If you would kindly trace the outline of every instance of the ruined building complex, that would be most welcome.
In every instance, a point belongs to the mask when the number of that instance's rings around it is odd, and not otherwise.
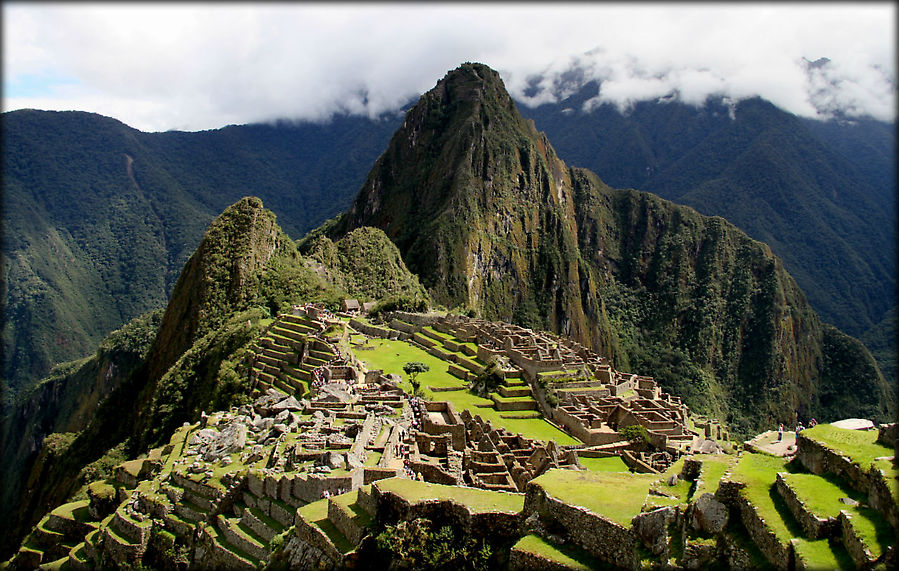
[[[394,313],[383,324],[305,304],[278,318],[256,344],[245,366],[253,387],[253,403],[212,413],[180,428],[167,445],[117,467],[114,478],[90,484],[87,499],[60,506],[41,521],[10,562],[12,568],[29,569],[55,562],[74,570],[145,563],[165,567],[260,568],[277,561],[295,568],[363,568],[374,546],[372,528],[429,517],[499,549],[494,561],[514,569],[614,566],[631,569],[653,565],[695,568],[716,563],[738,568],[754,567],[758,556],[783,569],[814,568],[810,547],[783,539],[752,494],[754,482],[739,473],[758,456],[714,454],[727,434],[718,423],[695,417],[679,399],[663,392],[651,378],[616,371],[601,357],[569,340],[511,325],[455,316]],[[865,532],[868,519],[896,528],[899,512],[883,468],[860,469],[824,445],[800,437],[799,453],[814,474],[838,471],[849,475],[875,510],[863,506],[822,523],[802,499],[804,479],[778,472],[775,490],[815,538],[837,541],[860,568],[892,560],[893,546],[883,549]],[[367,367],[362,359],[373,337],[406,341],[446,364],[447,385],[430,387],[430,401],[404,391],[397,376]],[[549,421],[579,445],[524,437],[486,420],[476,407],[489,407],[494,419]],[[491,376],[497,381],[485,402],[457,412],[451,397]],[[627,440],[619,431],[634,425],[647,429],[648,447]],[[592,472],[583,464],[621,457],[618,471]],[[738,538],[748,536],[756,548]]]

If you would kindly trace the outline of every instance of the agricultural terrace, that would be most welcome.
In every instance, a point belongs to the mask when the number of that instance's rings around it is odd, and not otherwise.
[[[802,431],[802,436],[815,441],[841,455],[849,458],[863,469],[867,471],[872,465],[883,470],[888,478],[896,478],[897,472],[889,459],[877,459],[892,457],[894,453],[892,449],[876,441],[878,434],[877,430],[852,430],[835,427],[829,424],[819,424],[816,426]]]
[[[641,509],[646,500],[651,485],[659,479],[658,474],[636,474],[625,472],[587,472],[553,469],[531,481],[531,485],[538,485],[550,496],[570,505],[580,506],[623,526],[630,527],[632,518],[641,513]]]
[[[447,372],[449,363],[430,354],[425,351],[406,342],[397,340],[370,339],[367,344],[372,350],[355,351],[356,356],[370,369],[380,369],[386,374],[392,373],[405,377],[401,384],[405,391],[411,392],[412,388],[402,369],[405,363],[415,361],[422,362],[429,366],[430,370],[419,374],[418,378],[424,388],[453,388],[459,390],[434,392],[431,396],[434,400],[451,402],[458,411],[469,409],[473,415],[480,415],[483,420],[491,422],[494,426],[503,428],[514,434],[519,433],[524,437],[545,441],[554,440],[561,445],[575,445],[581,442],[548,422],[542,418],[508,418],[493,408],[493,401],[470,393],[465,382]]]
[[[391,478],[377,481],[373,485],[383,492],[392,492],[403,498],[412,504],[436,500],[448,501],[465,506],[474,513],[487,512],[520,513],[524,506],[524,495],[505,492],[496,492],[474,488],[434,484],[399,478]]]

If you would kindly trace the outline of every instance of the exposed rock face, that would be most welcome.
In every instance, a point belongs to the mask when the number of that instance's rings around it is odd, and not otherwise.
[[[656,509],[650,512],[639,515],[633,519],[633,529],[643,544],[655,555],[661,555],[667,552],[668,548],[668,526],[677,516],[675,509],[670,507]]]
[[[488,319],[510,321],[566,334],[607,356],[620,368],[655,369],[660,364],[683,360],[692,373],[672,369],[664,376],[652,371],[666,389],[682,394],[692,407],[725,419],[740,433],[800,412],[834,406],[852,392],[852,406],[867,416],[884,416],[892,402],[890,391],[868,351],[833,328],[824,328],[797,286],[768,248],[719,218],[705,217],[644,192],[612,190],[591,172],[566,166],[536,128],[519,114],[496,72],[481,64],[464,64],[441,80],[409,112],[343,219],[331,229],[336,236],[366,225],[383,229],[439,304],[472,308]],[[710,382],[728,398],[710,401],[692,387]],[[851,391],[839,381],[848,377],[860,380]],[[758,418],[758,410],[768,410],[771,418]]]
[[[715,534],[719,533],[726,527],[729,517],[729,512],[727,507],[716,499],[713,493],[704,493],[696,500],[691,509],[690,521],[693,528],[711,534]]]

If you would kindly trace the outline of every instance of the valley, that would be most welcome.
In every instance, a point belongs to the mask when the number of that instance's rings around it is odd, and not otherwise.
[[[18,376],[3,421],[2,552],[9,568],[184,567],[427,567],[437,560],[472,568],[680,567],[888,568],[895,563],[896,498],[895,390],[863,343],[822,320],[771,245],[752,238],[732,223],[640,190],[614,188],[590,170],[567,165],[537,126],[519,113],[496,70],[468,62],[449,73],[410,108],[350,202],[325,191],[353,169],[335,173],[312,151],[319,191],[295,196],[283,191],[306,167],[270,168],[273,155],[253,145],[278,132],[282,149],[314,139],[305,128],[288,133],[271,126],[228,130],[235,159],[226,168],[194,167],[195,158],[212,152],[187,133],[167,133],[151,138],[108,121],[99,133],[109,174],[89,202],[64,209],[67,186],[56,181],[41,208],[30,209],[29,160],[15,164],[10,203],[23,207],[16,228],[60,226],[34,242],[69,258],[39,254],[24,230],[9,261],[16,302],[4,329],[4,353]],[[815,417],[820,426],[796,433],[787,457],[767,456],[747,439],[783,423],[789,428]],[[70,324],[82,358],[39,373],[66,353],[42,338]],[[827,423],[850,417],[871,419],[880,429],[843,432]],[[75,113],[63,140],[91,127],[89,118]],[[351,145],[358,125],[346,120],[338,146]],[[71,187],[91,188],[92,178],[80,170]],[[271,211],[252,192],[258,187],[274,199]],[[89,342],[137,315],[96,345]],[[38,122],[47,118],[25,112],[18,117]],[[212,219],[195,249],[192,239]],[[103,287],[80,287],[96,277]],[[16,144],[39,144],[23,135]]]

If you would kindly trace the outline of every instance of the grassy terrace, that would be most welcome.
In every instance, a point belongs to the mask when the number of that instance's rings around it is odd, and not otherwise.
[[[878,432],[874,430],[853,430],[837,428],[829,424],[820,424],[812,428],[802,431],[802,436],[815,441],[849,458],[866,470],[872,465],[884,470],[888,478],[896,477],[896,471],[889,460],[874,460],[879,457],[892,456],[895,451],[884,445],[876,442]]]
[[[796,557],[809,569],[829,569],[852,570],[855,566],[849,554],[841,544],[824,539],[812,540],[799,537],[795,544]]]
[[[572,546],[554,545],[538,535],[531,534],[525,536],[515,544],[514,549],[522,552],[531,553],[570,569],[580,570],[599,569],[601,564],[583,551]]]
[[[547,494],[568,504],[582,506],[623,526],[630,527],[632,518],[640,513],[650,487],[659,477],[654,474],[637,474],[613,472],[585,472],[557,469],[553,469],[531,481],[544,489]]]
[[[464,506],[477,513],[490,512],[520,513],[524,506],[524,495],[462,487],[452,486],[428,483],[398,478],[390,478],[375,482],[371,484],[383,492],[389,491],[397,494],[411,503],[416,503],[429,500],[444,500],[451,501]]]
[[[732,455],[722,455],[714,454],[702,456],[702,466],[700,476],[700,483],[694,492],[694,496],[698,498],[704,493],[715,493],[722,478],[725,472],[733,467],[737,460],[737,457]]]
[[[784,479],[790,487],[804,503],[809,511],[815,515],[824,518],[836,518],[843,509],[850,513],[855,530],[874,554],[879,556],[887,547],[895,542],[890,526],[877,511],[867,507],[846,505],[840,502],[840,498],[849,497],[863,504],[867,501],[863,494],[855,491],[835,476],[829,474],[822,476],[799,473],[795,474],[785,474]]]
[[[412,361],[422,362],[431,367],[429,371],[418,376],[422,386],[445,387],[466,387],[465,383],[447,372],[448,363],[431,355],[417,347],[404,342],[379,339],[371,339],[368,344],[376,349],[369,351],[359,351],[355,354],[370,369],[380,369],[387,373],[394,373],[405,377],[402,368],[405,363]],[[560,445],[579,444],[581,442],[542,419],[510,419],[502,418],[499,412],[494,409],[492,400],[476,396],[466,390],[434,393],[433,399],[451,401],[458,412],[466,409],[490,422],[496,427],[502,427],[514,434],[519,432],[525,437],[547,441],[554,440]],[[400,384],[407,392],[412,390],[407,379]]]
[[[322,499],[299,508],[297,512],[305,521],[319,528],[330,540],[339,551],[344,554],[348,553],[355,548],[328,518],[328,499]]]
[[[781,543],[786,544],[791,538],[802,536],[802,530],[789,511],[780,495],[773,488],[777,472],[787,471],[786,461],[782,458],[759,454],[743,453],[731,474],[731,480],[742,482],[747,485],[742,492],[747,500],[756,507],[759,514]]]
[[[621,458],[620,456],[612,456],[604,458],[594,458],[580,457],[579,460],[582,466],[587,469],[596,472],[628,472],[629,468]]]

